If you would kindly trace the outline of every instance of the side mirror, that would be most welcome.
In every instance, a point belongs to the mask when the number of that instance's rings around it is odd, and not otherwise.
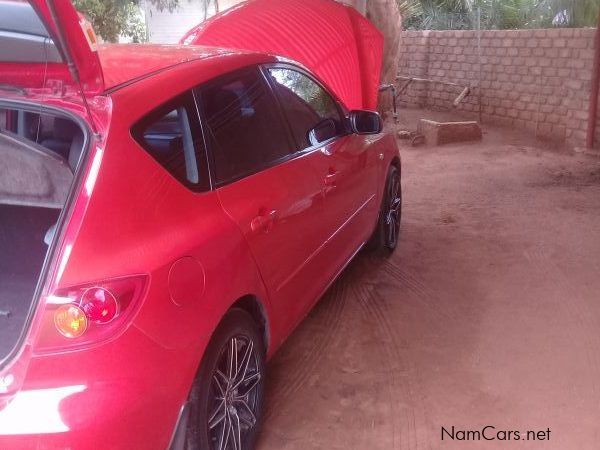
[[[328,118],[320,122],[308,132],[308,139],[311,145],[314,146],[322,143],[336,136],[337,135],[336,124],[332,119]]]
[[[383,128],[383,124],[380,116],[377,112],[364,110],[354,110],[350,112],[349,117],[350,126],[353,133],[360,134],[377,134],[381,132]]]

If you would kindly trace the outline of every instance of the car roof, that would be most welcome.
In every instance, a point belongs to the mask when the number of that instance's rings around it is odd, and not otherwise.
[[[214,47],[186,45],[140,44],[104,44],[99,46],[98,51],[104,77],[105,91],[113,91],[123,86],[186,62],[207,59],[227,55],[248,55],[254,52]]]

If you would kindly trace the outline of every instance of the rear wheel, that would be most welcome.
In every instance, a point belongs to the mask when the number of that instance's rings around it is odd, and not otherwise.
[[[391,254],[395,249],[398,242],[400,230],[402,200],[400,178],[400,171],[396,166],[391,165],[388,170],[380,211],[377,224],[373,234],[370,239],[368,246],[372,250],[381,252],[385,254]]]
[[[188,429],[186,438],[188,450],[249,450],[253,448],[260,421],[264,389],[265,371],[265,350],[262,336],[256,324],[247,312],[234,308],[225,317],[212,338],[204,358],[190,397],[190,413]]]

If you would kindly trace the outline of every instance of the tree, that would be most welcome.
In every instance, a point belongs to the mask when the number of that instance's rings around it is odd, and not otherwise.
[[[574,27],[595,26],[600,5],[600,0],[410,0],[411,6],[406,16],[405,27],[411,29],[473,29],[477,27],[477,10],[481,9],[481,27],[486,29],[544,28],[553,27]]]
[[[119,35],[129,36],[135,42],[141,42],[146,40],[146,33],[145,26],[140,15],[139,8],[140,0],[73,0],[75,7],[89,18],[93,25],[94,29],[99,36],[106,41],[117,42]],[[172,11],[179,5],[179,0],[148,0],[160,10],[166,10]]]
[[[592,27],[597,26],[597,21],[600,4],[600,0],[538,0],[533,2],[533,6],[529,15],[530,25],[534,27],[549,27],[553,26],[572,27],[584,27],[588,26]]]
[[[382,70],[380,80],[380,84],[389,84],[395,82],[395,78],[398,70],[402,24],[402,19],[401,10],[408,11],[411,7],[410,0],[342,0],[343,2],[353,6],[360,12],[366,15],[377,28],[381,31],[384,36],[384,51],[382,65]],[[381,112],[391,109],[391,102],[389,93],[382,93],[379,99],[379,108]]]
[[[405,16],[404,26],[408,29],[429,29],[433,30],[454,29],[467,29],[471,28],[471,13],[468,0],[414,0],[409,4],[410,8],[402,8]]]

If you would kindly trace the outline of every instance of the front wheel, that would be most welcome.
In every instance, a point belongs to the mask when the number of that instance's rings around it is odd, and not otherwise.
[[[391,165],[388,170],[380,211],[377,224],[368,244],[369,249],[390,254],[394,251],[398,243],[400,229],[402,201],[400,171],[396,166]]]
[[[186,442],[186,450],[252,450],[260,422],[264,389],[265,373],[265,351],[263,339],[256,324],[249,314],[242,310],[232,309],[224,318],[209,344],[190,396],[190,412]]]

